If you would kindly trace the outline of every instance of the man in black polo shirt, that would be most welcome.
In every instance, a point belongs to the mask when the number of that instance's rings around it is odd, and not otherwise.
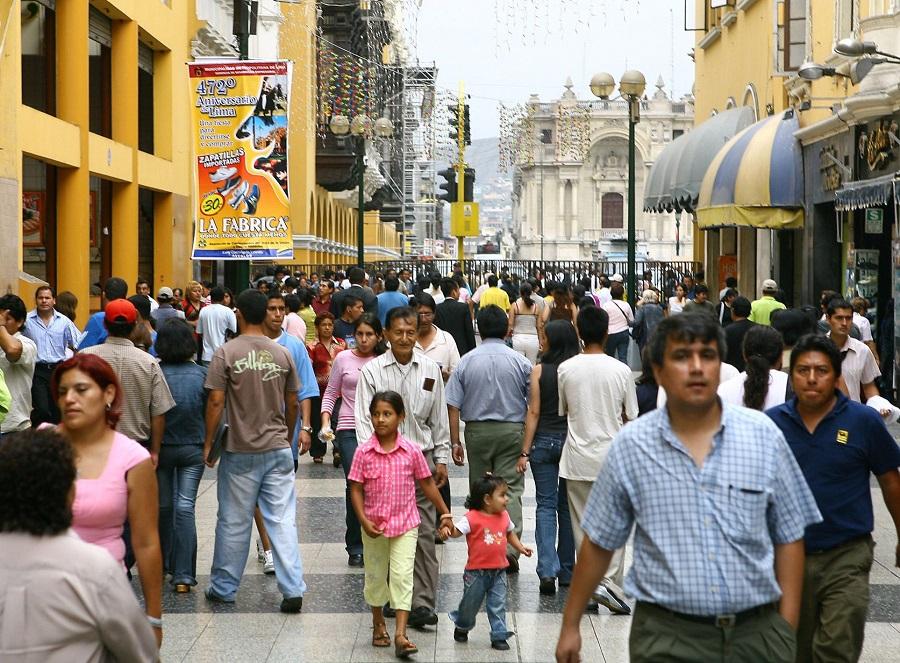
[[[807,527],[805,534],[806,556],[800,619],[797,636],[797,661],[857,661],[861,653],[869,598],[869,572],[872,566],[874,544],[871,534],[874,522],[870,485],[870,472],[876,476],[896,529],[900,531],[900,450],[874,409],[851,400],[835,388],[841,373],[841,356],[834,344],[823,336],[807,335],[798,340],[791,357],[791,377],[795,398],[766,412],[784,434],[812,491],[824,521]],[[895,563],[900,567],[900,549],[898,545]]]
[[[739,296],[731,303],[731,323],[725,328],[726,344],[727,352],[725,361],[734,366],[741,372],[746,368],[742,350],[743,339],[749,329],[756,324],[748,319],[751,311],[751,303],[747,298]]]

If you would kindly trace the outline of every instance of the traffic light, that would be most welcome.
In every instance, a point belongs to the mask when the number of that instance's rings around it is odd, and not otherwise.
[[[466,167],[465,172],[463,185],[464,187],[464,202],[474,202],[474,196],[475,168]]]
[[[471,145],[471,134],[470,111],[469,106],[467,103],[464,107],[464,125],[463,127],[464,141],[466,145]]]
[[[453,143],[457,143],[459,135],[459,109],[458,105],[454,104],[452,105],[448,105],[449,115],[449,120],[448,120],[450,127],[448,134]]]
[[[451,167],[438,172],[439,177],[443,178],[445,182],[441,183],[439,187],[444,193],[438,195],[436,199],[445,201],[449,203],[453,203],[457,202],[457,186],[456,171]]]

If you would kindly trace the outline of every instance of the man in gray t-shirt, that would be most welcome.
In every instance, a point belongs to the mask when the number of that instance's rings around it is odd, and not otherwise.
[[[221,458],[217,485],[218,511],[213,561],[206,596],[210,602],[233,603],[247,562],[254,508],[259,506],[271,543],[278,586],[284,597],[281,612],[298,613],[302,608],[302,597],[305,591],[296,524],[296,499],[289,431],[295,430],[298,409],[296,396],[299,389],[297,370],[288,351],[265,336],[262,327],[266,314],[267,297],[259,291],[246,290],[237,298],[237,305],[243,324],[242,335],[219,347],[214,354],[208,370],[206,388],[210,390],[207,407],[204,455],[210,468],[217,463],[210,455],[217,429],[227,402],[230,428]],[[301,454],[307,450],[309,444],[301,438]]]

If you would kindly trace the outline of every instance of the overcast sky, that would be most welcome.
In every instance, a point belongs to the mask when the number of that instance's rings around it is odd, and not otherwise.
[[[670,94],[673,83],[676,98],[690,91],[693,81],[693,63],[686,54],[694,45],[693,33],[684,32],[684,0],[423,0],[416,19],[410,20],[409,35],[415,36],[417,56],[421,64],[437,63],[439,86],[456,91],[460,80],[465,81],[471,107],[473,139],[498,136],[497,101],[509,104],[526,102],[531,93],[538,93],[543,101],[560,97],[567,75],[572,77],[575,92],[582,99],[591,98],[588,84],[593,73],[606,70],[618,80],[626,69],[636,68],[644,73],[651,94],[658,76],[662,76]]]

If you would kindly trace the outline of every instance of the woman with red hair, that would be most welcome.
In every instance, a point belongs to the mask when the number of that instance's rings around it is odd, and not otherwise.
[[[131,540],[139,572],[148,618],[156,633],[157,641],[161,642],[161,604],[162,562],[158,530],[158,492],[155,471],[148,450],[114,429],[120,417],[123,397],[116,375],[108,363],[97,355],[79,354],[59,365],[52,378],[52,393],[56,394],[61,416],[59,431],[67,437],[75,452],[77,476],[72,527],[82,540],[105,548],[124,568],[125,546],[122,536],[126,518],[130,524]]]

